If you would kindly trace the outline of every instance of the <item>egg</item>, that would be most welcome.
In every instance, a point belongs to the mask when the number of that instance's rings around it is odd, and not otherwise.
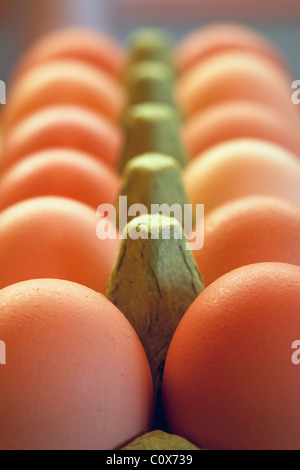
[[[204,245],[202,249],[194,251],[194,256],[203,279],[204,285],[207,286],[226,273],[241,266],[261,262],[279,262],[293,264],[300,266],[300,205],[279,197],[254,195],[229,201],[219,206],[207,215],[204,226]]]
[[[116,204],[120,189],[120,178],[117,172],[90,154],[66,148],[54,148],[49,150],[40,151],[25,157],[9,167],[0,176],[0,210],[22,200],[38,196],[55,195],[75,199],[89,205],[95,209],[102,204]]]
[[[177,68],[181,74],[185,73],[194,66],[217,53],[231,51],[252,52],[256,54],[286,70],[289,68],[281,52],[267,37],[263,35],[255,29],[239,23],[221,22],[213,22],[209,24],[194,30],[187,34],[174,48],[174,60]]]
[[[298,108],[291,101],[291,80],[289,75],[271,63],[252,53],[235,51],[215,54],[199,64],[179,79],[175,88],[175,94],[180,107],[185,114],[189,116],[212,105],[226,101],[241,100],[261,103],[280,113],[288,122],[299,122]]]
[[[299,449],[300,424],[299,419],[300,405],[298,397],[300,392],[299,367],[294,364],[293,356],[298,353],[293,350],[294,341],[299,339],[298,334],[300,326],[299,308],[300,300],[300,268],[291,264],[279,263],[257,263],[236,269],[219,278],[207,287],[193,303],[184,315],[173,336],[165,363],[163,386],[164,409],[166,414],[169,432],[182,436],[201,448],[212,450],[294,450]]]
[[[7,364],[0,367],[0,382],[1,394],[0,411],[1,417],[0,450],[111,450],[120,448],[133,439],[151,429],[153,404],[153,387],[149,367],[145,353],[135,332],[123,314],[103,296],[84,286],[69,281],[53,279],[36,279],[12,285],[0,291],[0,324],[1,338],[5,342],[7,354]]]
[[[218,103],[198,112],[184,123],[182,131],[182,137],[191,157],[195,157],[212,146],[228,140],[239,138],[250,138],[263,139],[280,145],[300,156],[300,127],[299,123],[292,123],[286,120],[281,114],[266,106],[259,103],[243,101],[227,101]]]
[[[105,224],[112,235],[102,240],[97,236],[98,224],[103,219],[96,217],[96,210],[78,201],[62,197],[44,196],[22,201],[11,206],[0,213],[0,263],[1,267],[0,280],[0,289],[14,283],[37,278],[53,278],[69,280],[86,286],[104,294],[107,284],[119,247],[119,236],[113,229],[113,225],[105,220]]]
[[[189,163],[183,173],[184,184],[188,198],[192,204],[204,204],[205,215],[219,205],[234,198],[257,194],[279,196],[300,204],[300,190],[299,186],[300,176],[300,162],[298,157],[282,147],[266,141],[257,139],[235,139],[211,147]]]
[[[2,153],[0,159],[0,170],[2,171],[25,156],[36,152],[53,148],[63,147],[89,153],[94,155],[111,167],[116,167],[118,160],[123,140],[122,132],[120,128],[98,114],[80,106],[51,106],[36,112],[24,119],[6,135],[3,141]]]
[[[125,104],[125,92],[119,83],[105,72],[83,62],[68,59],[64,60],[46,62],[29,70],[20,77],[8,91],[7,104],[2,114],[2,125],[5,133],[6,129],[10,129],[23,119],[34,112],[52,105],[75,105],[85,107],[104,116],[114,122],[118,121],[122,115]]]
[[[28,70],[39,64],[53,60],[68,59],[72,59],[79,60],[105,71],[115,77],[120,78],[122,74],[127,61],[127,55],[126,51],[120,43],[109,35],[94,29],[82,27],[66,27],[49,32],[32,43],[19,59],[16,65],[12,79],[19,77]]]

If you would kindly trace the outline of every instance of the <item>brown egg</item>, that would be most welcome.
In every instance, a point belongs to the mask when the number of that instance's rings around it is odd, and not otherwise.
[[[286,198],[300,204],[300,163],[299,158],[282,147],[262,140],[252,139],[236,139],[212,147],[190,162],[183,173],[184,183],[188,197],[192,204],[204,204],[205,215],[219,205],[231,199],[248,195],[259,194],[272,195]]]
[[[105,293],[106,287],[119,247],[119,238],[116,232],[116,238],[107,238],[101,241],[97,236],[97,227],[101,219],[96,216],[96,211],[90,207],[78,201],[66,198],[49,196],[29,199],[13,205],[0,213],[0,289],[14,283],[35,278],[53,278],[69,280],[87,286],[101,293]],[[108,226],[112,231],[114,227]]]
[[[184,37],[176,46],[174,52],[174,57],[176,65],[179,71],[183,73],[207,58],[212,56],[216,53],[230,51],[252,52],[262,57],[287,70],[288,65],[280,51],[264,36],[254,29],[237,23],[218,22],[214,22],[193,31]]]
[[[28,69],[47,61],[62,59],[72,59],[79,60],[97,67],[109,73],[115,77],[121,77],[127,60],[127,56],[126,52],[122,46],[110,36],[90,28],[76,27],[70,27],[53,31],[45,35],[34,42],[20,58],[13,76],[18,77]]]
[[[123,314],[103,296],[84,286],[63,280],[49,279],[36,279],[12,285],[0,291],[0,336],[6,347],[7,358],[6,365],[0,365],[0,385],[1,391],[0,412],[1,416],[0,450],[112,450],[122,447],[128,442],[151,429],[153,402],[153,386],[149,367],[144,350],[135,332]]]
[[[204,290],[187,310],[173,336],[165,363],[163,388],[164,408],[169,432],[182,436],[201,448],[212,450],[299,450],[300,423],[299,418],[300,409],[299,396],[300,392],[299,365],[293,363],[293,356],[299,356],[299,347],[291,348],[297,339],[300,326],[299,308],[300,298],[300,266],[283,263],[255,263],[234,270],[219,278]]]
[[[22,200],[38,196],[51,195],[68,197],[82,202],[91,206],[95,209],[101,204],[115,204],[119,195],[120,185],[120,177],[114,170],[93,156],[89,154],[66,148],[55,148],[38,152],[25,157],[11,166],[0,175],[0,210]]]
[[[300,204],[296,204],[286,199],[272,196],[255,195],[234,199],[222,204],[208,214],[205,220],[204,245],[202,249],[194,251],[194,255],[203,279],[204,285],[207,286],[227,272],[245,265],[262,262],[277,262],[293,264],[300,266]]]
[[[184,123],[183,130],[183,138],[187,148],[191,157],[195,157],[212,146],[223,142],[237,138],[250,138],[263,139],[280,145],[300,156],[300,121],[296,124],[286,120],[281,114],[266,106],[259,103],[243,101],[226,101],[211,106],[197,113]]]
[[[189,116],[212,105],[226,101],[241,100],[263,104],[280,113],[288,122],[298,120],[299,116],[297,107],[291,101],[291,80],[289,75],[263,58],[249,52],[224,52],[215,54],[191,69],[178,82],[176,88],[176,95],[180,106],[185,114]]]
[[[31,115],[20,122],[8,135],[4,137],[2,153],[0,161],[0,169],[2,171],[12,164],[30,154],[43,150],[60,147],[64,147],[92,154],[111,167],[116,167],[118,160],[123,138],[123,136],[120,128],[99,115],[82,107],[72,106],[52,106]]]
[[[70,60],[44,62],[26,72],[13,84],[8,93],[7,104],[3,110],[2,123],[4,133],[30,114],[48,106],[57,105],[73,105],[82,106],[100,114],[112,121],[118,121],[122,114],[125,104],[125,93],[120,84],[105,72],[80,61]]]

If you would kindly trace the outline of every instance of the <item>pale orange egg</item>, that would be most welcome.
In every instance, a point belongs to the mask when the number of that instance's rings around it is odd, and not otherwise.
[[[182,136],[188,151],[191,157],[197,156],[211,146],[218,144],[225,141],[237,138],[250,138],[263,139],[280,145],[300,156],[300,123],[293,123],[285,119],[281,114],[270,108],[262,104],[253,102],[241,101],[226,101],[211,106],[195,114],[183,124]]]
[[[134,330],[123,314],[103,296],[84,286],[63,280],[49,279],[36,279],[12,285],[0,291],[0,336],[6,347],[6,365],[0,365],[0,385],[1,391],[0,412],[1,416],[0,450],[114,450],[120,448],[137,437],[151,430],[153,407],[153,388],[149,365],[143,348]]]
[[[261,34],[255,29],[242,24],[225,22],[213,22],[189,33],[176,46],[174,52],[174,58],[176,66],[180,73],[184,73],[190,68],[216,53],[230,51],[249,51],[261,56],[266,60],[269,60],[287,70],[289,67],[281,52],[266,36]]]
[[[119,120],[123,112],[125,104],[125,92],[119,83],[105,72],[80,61],[68,60],[46,62],[31,69],[22,75],[12,86],[8,91],[7,104],[3,110],[2,119],[3,133],[15,126],[20,120],[41,109],[54,105],[73,105],[82,106],[100,114],[114,122]]]
[[[300,292],[300,267],[283,263],[257,263],[239,268],[224,275],[208,286],[192,304],[180,322],[169,347],[164,370],[163,385],[164,408],[169,432],[186,438],[202,449],[216,450],[299,450],[300,414],[299,348],[300,318],[299,314]]]
[[[229,201],[219,206],[207,215],[204,226],[204,245],[202,249],[193,252],[205,286],[207,286],[227,272],[245,265],[262,262],[279,262],[293,264],[300,266],[300,205],[285,199],[273,196],[261,196],[257,195],[240,198]]]
[[[193,68],[178,80],[175,92],[179,105],[185,114],[189,116],[212,105],[226,101],[241,100],[261,103],[277,111],[289,122],[299,120],[298,108],[292,103],[291,94],[291,80],[288,74],[263,58],[249,52],[224,52],[213,55]]]
[[[254,139],[236,139],[211,147],[198,157],[190,161],[183,173],[184,183],[187,195],[192,204],[204,204],[204,209],[206,214],[219,205],[231,199],[248,195],[261,194],[279,196],[300,204],[300,162],[299,158],[284,148],[266,141]]]
[[[11,206],[0,213],[0,289],[14,283],[37,278],[53,278],[69,280],[87,286],[101,293],[105,293],[107,284],[119,247],[119,235],[113,231],[113,225],[106,221],[107,228],[114,234],[116,239],[109,237],[101,241],[97,234],[97,226],[102,219],[96,216],[96,210],[87,205],[69,198],[45,196],[25,200]]]
[[[4,138],[2,152],[0,160],[0,167],[1,171],[22,158],[27,155],[35,152],[52,148],[63,147],[89,153],[95,156],[111,167],[116,167],[120,153],[123,139],[123,135],[120,128],[96,113],[79,106],[52,106],[46,108],[31,115],[23,120]]]
[[[97,30],[91,28],[77,27],[69,27],[53,31],[41,37],[32,44],[20,58],[15,70],[14,77],[18,77],[28,69],[47,61],[61,59],[71,59],[80,60],[104,70],[115,77],[120,78],[123,73],[127,60],[127,55],[126,51],[121,44],[110,36]]]
[[[75,199],[89,205],[95,209],[101,204],[116,204],[120,189],[120,178],[116,171],[91,155],[71,149],[61,148],[55,148],[38,152],[25,157],[11,166],[0,175],[0,210],[22,200],[38,196],[49,195],[62,196]]]

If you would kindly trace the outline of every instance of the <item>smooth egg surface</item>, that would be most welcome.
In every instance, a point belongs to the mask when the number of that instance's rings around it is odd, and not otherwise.
[[[39,196],[53,195],[75,199],[89,205],[95,209],[102,204],[116,204],[120,189],[120,176],[111,168],[92,155],[72,149],[62,148],[54,148],[31,154],[16,162],[0,175],[0,210],[22,200]]]
[[[184,123],[182,133],[182,137],[191,157],[195,157],[212,146],[226,141],[238,138],[248,138],[263,139],[280,145],[300,156],[300,120],[296,123],[292,123],[284,118],[281,114],[263,104],[246,101],[226,101],[211,106],[197,113]]]
[[[203,449],[214,450],[287,450],[299,449],[299,439],[300,425],[299,420],[300,404],[298,399],[300,391],[299,368],[293,362],[293,347],[300,325],[299,309],[300,297],[300,267],[283,263],[255,263],[232,271],[219,278],[207,287],[193,303],[183,317],[172,339],[165,364],[163,384],[164,407],[170,433],[179,434]]]
[[[44,62],[60,59],[73,59],[83,61],[109,73],[114,77],[121,78],[127,59],[127,55],[126,51],[121,44],[110,36],[97,30],[91,28],[75,27],[63,28],[50,32],[32,43],[32,44],[23,54],[18,60],[12,79],[16,78],[31,68]]]
[[[227,272],[245,265],[262,262],[281,262],[300,266],[300,205],[279,197],[254,195],[229,201],[219,206],[208,214],[205,220],[204,235],[204,244],[202,249],[193,252],[205,286],[207,286]]]
[[[257,194],[279,196],[300,204],[300,190],[299,186],[300,174],[300,162],[298,157],[282,147],[263,140],[253,139],[236,139],[211,147],[189,163],[183,173],[183,179],[188,198],[192,204],[204,204],[205,215],[219,205],[231,199],[244,196]]]
[[[1,340],[6,344],[6,365],[0,366],[0,385],[1,391],[0,412],[1,416],[0,439],[0,449],[7,450],[111,450],[120,448],[128,442],[151,429],[153,404],[153,388],[149,365],[143,348],[135,332],[123,314],[103,296],[84,286],[63,280],[51,279],[35,279],[12,285],[0,291],[0,324]]]
[[[114,238],[107,237],[101,240],[97,235],[97,228],[102,219],[96,216],[96,210],[78,201],[62,197],[45,196],[25,200],[11,206],[0,213],[0,262],[1,266],[0,281],[0,289],[11,284],[35,278],[53,278],[69,280],[84,285],[104,294],[106,287],[119,247],[119,238],[116,232]],[[114,233],[112,224],[108,223],[108,229]]]
[[[296,106],[291,101],[291,79],[289,75],[271,63],[252,53],[246,52],[222,52],[208,58],[188,72],[177,81],[175,92],[179,105],[187,117],[212,105],[226,101],[241,100],[261,103],[277,111],[289,122],[299,122],[299,112]]]
[[[195,65],[219,52],[234,51],[250,51],[277,65],[285,70],[289,68],[281,51],[266,37],[254,29],[242,24],[222,22],[214,22],[192,31],[188,34],[175,46],[174,53],[174,58],[177,68],[181,74],[185,73]]]
[[[75,106],[51,106],[36,112],[23,120],[4,138],[2,151],[0,161],[0,170],[2,171],[12,164],[29,154],[39,151],[59,147],[64,147],[89,153],[94,155],[111,167],[116,167],[121,149],[123,138],[122,132],[120,128],[98,114],[83,107]]]
[[[120,120],[125,104],[125,93],[120,83],[104,72],[92,66],[80,61],[70,60],[62,60],[42,63],[21,76],[8,91],[7,103],[2,114],[2,125],[5,133],[24,118],[37,111],[53,105],[73,105],[85,107],[101,115],[114,122]]]

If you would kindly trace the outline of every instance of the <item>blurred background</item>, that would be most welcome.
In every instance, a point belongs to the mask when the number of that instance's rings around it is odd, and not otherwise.
[[[0,54],[0,79],[8,81],[16,62],[24,50],[36,39],[43,34],[59,27],[74,25],[87,26],[100,29],[125,43],[129,34],[134,28],[142,26],[151,26],[164,27],[172,33],[175,43],[191,30],[212,22],[223,20],[237,21],[243,24],[253,27],[258,31],[266,35],[281,51],[290,65],[295,77],[300,79],[300,61],[298,52],[300,47],[300,0],[141,0],[0,0],[0,37],[1,41]]]

